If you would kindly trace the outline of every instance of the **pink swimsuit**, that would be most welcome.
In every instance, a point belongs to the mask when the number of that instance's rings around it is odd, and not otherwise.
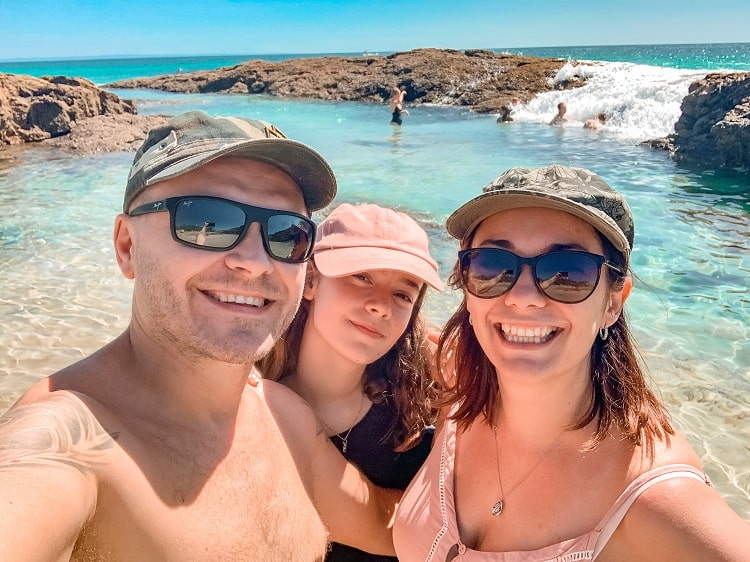
[[[458,531],[454,500],[454,456],[456,441],[456,421],[448,419],[440,435],[437,436],[430,455],[405,492],[397,512],[393,532],[394,544],[400,562],[449,562],[453,561],[528,562],[568,562],[596,559],[630,507],[640,494],[653,485],[671,478],[694,478],[711,485],[708,477],[693,466],[680,464],[667,465],[645,472],[633,481],[623,492],[595,529],[584,535],[533,551],[494,553],[471,550],[462,543]]]

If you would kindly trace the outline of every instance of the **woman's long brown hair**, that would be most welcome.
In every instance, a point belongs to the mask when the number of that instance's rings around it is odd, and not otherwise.
[[[382,357],[365,367],[363,390],[371,401],[379,403],[392,397],[397,411],[397,417],[384,439],[397,450],[402,451],[415,446],[419,441],[425,427],[434,423],[437,413],[435,406],[437,388],[432,376],[432,352],[427,336],[428,328],[420,312],[428,286],[423,285],[414,304],[409,322],[404,332],[391,349]],[[300,347],[305,325],[308,319],[310,302],[303,298],[300,308],[290,326],[268,355],[257,364],[265,379],[278,381],[297,371]]]
[[[674,433],[667,409],[649,387],[636,345],[623,311],[615,323],[610,327],[607,340],[596,339],[591,351],[591,376],[593,387],[592,407],[580,419],[575,421],[571,429],[581,428],[596,419],[597,429],[595,435],[585,445],[585,449],[593,449],[617,428],[634,445],[644,445],[648,455],[653,456],[656,441],[668,440]],[[494,425],[497,402],[501,402],[495,368],[484,353],[469,322],[465,293],[462,301],[443,329],[437,348],[437,365],[443,365],[449,351],[453,353],[455,365],[455,379],[449,383],[439,370],[437,377],[440,385],[447,390],[440,397],[444,405],[459,404],[453,416],[464,429],[482,415]],[[604,236],[600,235],[607,260],[615,264],[622,271],[629,271],[626,259]],[[622,289],[625,276],[608,267],[606,281],[613,292]],[[448,283],[455,288],[462,288],[459,268],[456,263]]]

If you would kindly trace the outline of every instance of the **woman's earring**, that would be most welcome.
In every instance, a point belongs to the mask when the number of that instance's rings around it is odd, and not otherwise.
[[[469,314],[468,319],[468,323],[473,326],[473,323],[471,314]]]
[[[599,337],[602,341],[606,341],[609,335],[608,326],[604,326],[604,327],[599,329]]]

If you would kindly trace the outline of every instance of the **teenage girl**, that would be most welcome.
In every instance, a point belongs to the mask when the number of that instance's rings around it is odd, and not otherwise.
[[[260,366],[266,378],[278,380],[296,392],[312,406],[320,420],[322,428],[345,457],[358,466],[375,485],[404,490],[429,453],[436,410],[430,406],[436,391],[430,375],[431,353],[427,338],[427,328],[419,312],[428,286],[442,290],[436,262],[430,255],[426,232],[408,215],[374,205],[341,204],[319,225],[313,258],[310,262],[301,307],[287,333]],[[371,555],[334,542],[327,560],[396,560]]]

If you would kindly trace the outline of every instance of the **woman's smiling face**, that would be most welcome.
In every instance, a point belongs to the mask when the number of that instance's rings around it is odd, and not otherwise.
[[[475,334],[485,353],[502,377],[528,377],[577,376],[583,373],[588,377],[590,369],[590,351],[600,328],[611,325],[618,317],[624,300],[621,292],[611,292],[604,273],[591,297],[575,305],[553,301],[540,292],[535,284],[529,267],[524,266],[516,283],[507,293],[495,298],[481,299],[467,293],[466,298]],[[586,222],[563,211],[541,208],[520,208],[500,212],[485,219],[474,232],[470,248],[485,247],[505,249],[523,257],[532,257],[554,250],[580,250],[603,255],[603,247],[597,231]]]

